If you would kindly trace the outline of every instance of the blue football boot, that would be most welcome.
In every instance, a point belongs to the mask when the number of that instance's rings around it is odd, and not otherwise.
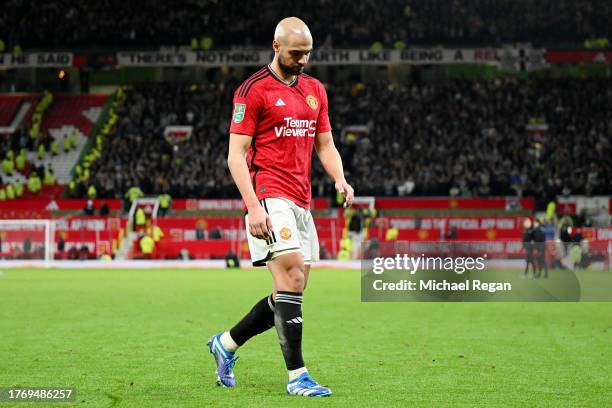
[[[320,385],[310,377],[309,373],[305,372],[295,379],[291,381],[287,384],[287,390],[288,394],[295,395],[313,397],[326,397],[331,395],[332,391],[328,388]]]
[[[226,350],[223,346],[220,340],[221,332],[219,334],[212,336],[207,343],[211,354],[214,356],[216,364],[217,385],[229,388],[232,388],[236,386],[235,377],[233,373],[233,368],[238,358],[234,353]]]

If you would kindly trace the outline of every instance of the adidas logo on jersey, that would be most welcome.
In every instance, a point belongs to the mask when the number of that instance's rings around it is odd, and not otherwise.
[[[275,106],[286,106],[286,105],[282,99],[280,98],[276,101]]]

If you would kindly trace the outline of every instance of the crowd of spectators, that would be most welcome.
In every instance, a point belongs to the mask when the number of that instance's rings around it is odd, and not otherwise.
[[[467,80],[433,83],[336,83],[328,88],[331,121],[348,178],[360,195],[440,195],[469,196],[530,195],[548,197],[559,194],[612,194],[612,146],[612,81],[601,79],[551,79],[529,80],[512,78],[483,81]],[[105,144],[101,157],[92,165],[91,176],[100,197],[120,197],[132,185],[139,185],[146,194],[168,193],[175,197],[239,197],[226,165],[231,99],[238,82],[227,80],[203,85],[140,85],[129,90],[124,104],[118,108],[118,125]],[[195,129],[190,139],[174,147],[163,138],[163,128],[167,125],[192,125]],[[333,196],[333,188],[316,157],[313,166],[313,196]],[[538,135],[530,134],[526,128],[529,123],[545,124],[549,129]],[[347,126],[361,125],[362,132],[342,132]]]
[[[121,197],[131,186],[139,186],[145,194],[169,193],[172,197],[186,197],[221,196],[235,194],[233,184],[226,165],[227,135],[233,90],[238,84],[228,81],[197,86],[161,84],[136,86],[128,91],[124,103],[116,109],[119,119],[115,129],[106,142],[101,157],[91,166],[91,176],[99,197]],[[195,129],[188,140],[173,146],[164,138],[163,131],[167,125],[190,125]]]
[[[369,46],[377,40],[390,48],[397,40],[409,44],[494,44],[502,42],[528,41],[538,43],[579,42],[598,36],[610,37],[612,33],[612,3],[606,0],[517,0],[507,1],[485,0],[318,0],[288,3],[280,0],[271,0],[263,2],[227,0],[179,0],[175,1],[153,0],[142,2],[118,0],[102,0],[94,2],[77,2],[66,0],[50,0],[34,5],[24,0],[6,0],[0,9],[0,38],[9,48],[16,44],[26,48],[58,48],[99,46],[122,47],[148,47],[164,45],[189,45],[192,38],[211,37],[213,48],[228,48],[234,46],[269,46],[275,23],[288,15],[298,15],[308,23],[318,43],[336,47]]]
[[[352,180],[362,195],[393,195],[398,194],[479,196],[520,194],[547,197],[558,194],[610,194],[612,173],[610,137],[612,133],[612,81],[599,79],[572,80],[566,79],[521,80],[517,79],[499,79],[488,81],[447,81],[437,84],[400,84],[378,83],[368,86],[347,85],[332,88],[330,106],[333,124],[336,131],[352,124],[368,124],[369,135],[344,144],[341,149]],[[532,122],[548,125],[548,130],[540,135],[530,134],[525,127]],[[318,167],[315,175],[316,185],[321,185],[322,173]]]

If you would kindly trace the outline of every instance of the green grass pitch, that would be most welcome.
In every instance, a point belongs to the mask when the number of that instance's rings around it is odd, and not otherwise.
[[[204,345],[209,336],[232,326],[256,301],[270,292],[270,279],[267,270],[40,270],[4,270],[0,280],[0,386],[77,387],[77,402],[71,405],[94,407],[277,407],[300,406],[361,407],[492,407],[597,407],[612,406],[612,303],[360,303],[360,271],[338,270],[313,270],[304,301],[304,356],[313,378],[331,387],[335,395],[325,399],[309,399],[285,395],[286,374],[275,332],[271,330],[250,341],[240,351],[236,369],[238,388],[230,390],[215,386],[213,360]],[[46,404],[0,404],[0,406],[41,407]]]

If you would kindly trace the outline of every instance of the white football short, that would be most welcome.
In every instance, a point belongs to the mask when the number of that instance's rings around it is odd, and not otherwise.
[[[319,260],[319,242],[313,218],[310,211],[298,206],[290,200],[283,198],[267,198],[260,201],[264,209],[269,214],[273,228],[270,240],[258,239],[252,236],[249,230],[249,222],[248,213],[245,217],[248,242],[253,266],[265,266],[267,262],[281,255],[293,252],[301,252],[306,265]]]

